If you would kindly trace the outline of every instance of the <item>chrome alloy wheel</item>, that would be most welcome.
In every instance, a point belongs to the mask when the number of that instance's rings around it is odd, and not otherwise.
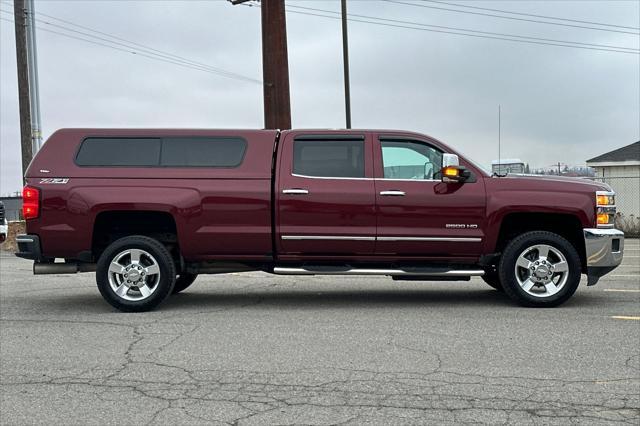
[[[113,258],[109,266],[108,273],[108,278],[110,286],[116,295],[125,300],[132,301],[139,301],[147,298],[157,290],[160,277],[160,269],[156,260],[151,254],[144,250],[138,249],[128,249],[121,252]]]
[[[515,275],[518,283],[523,290],[529,295],[540,298],[544,298],[552,296],[559,292],[563,288],[567,281],[569,276],[569,269],[567,261],[562,252],[552,246],[544,244],[539,244],[528,247],[517,258],[515,266]]]

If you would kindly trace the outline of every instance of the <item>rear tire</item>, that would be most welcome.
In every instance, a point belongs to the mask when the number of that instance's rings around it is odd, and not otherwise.
[[[165,300],[172,291],[174,286],[176,274],[174,262],[168,250],[157,240],[143,236],[129,236],[117,240],[107,247],[98,260],[96,274],[96,279],[99,291],[105,300],[114,307],[124,312],[139,312],[152,310]]]
[[[569,299],[575,292],[579,284],[581,276],[581,262],[577,251],[571,243],[559,235],[545,231],[533,231],[522,234],[510,241],[503,252],[498,269],[500,280],[507,295],[522,306],[535,307],[554,307],[560,305]]]
[[[198,275],[189,273],[180,273],[176,278],[175,286],[171,294],[176,294],[183,291],[191,285],[196,279]]]

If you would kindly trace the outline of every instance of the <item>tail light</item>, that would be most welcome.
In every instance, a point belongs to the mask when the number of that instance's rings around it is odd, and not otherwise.
[[[25,186],[22,193],[23,199],[23,215],[24,219],[34,219],[39,216],[40,204],[40,191],[36,188],[29,186]]]

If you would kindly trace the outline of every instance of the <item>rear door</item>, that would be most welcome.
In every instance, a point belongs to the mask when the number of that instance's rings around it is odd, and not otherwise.
[[[286,132],[279,146],[280,151],[276,187],[276,243],[280,253],[286,255],[343,256],[372,255],[375,247],[376,227],[375,196],[374,191],[372,142],[369,134],[353,132],[339,134],[327,132],[320,133]]]
[[[443,258],[476,256],[480,254],[483,237],[485,202],[484,181],[480,176],[462,184],[442,183],[440,176],[443,150],[430,140],[381,135],[377,137],[374,146],[376,177],[375,181],[378,225],[376,255],[400,255]]]

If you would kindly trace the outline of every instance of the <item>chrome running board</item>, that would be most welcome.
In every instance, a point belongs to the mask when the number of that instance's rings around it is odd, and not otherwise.
[[[284,275],[372,275],[395,276],[410,276],[451,277],[459,277],[480,276],[484,275],[484,271],[480,269],[476,269],[454,270],[442,268],[417,268],[395,269],[357,268],[348,267],[324,266],[286,267],[278,266],[273,269],[273,274]]]

